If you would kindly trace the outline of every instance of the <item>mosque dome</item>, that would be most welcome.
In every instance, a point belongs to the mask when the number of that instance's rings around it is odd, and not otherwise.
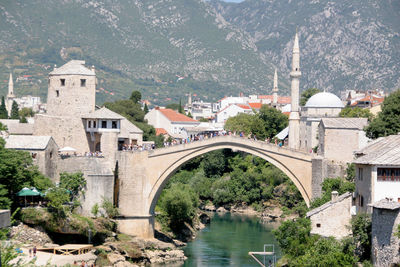
[[[309,98],[309,99],[306,103],[305,107],[322,108],[344,108],[344,106],[341,100],[335,95],[331,93],[325,92],[321,92],[316,94]]]

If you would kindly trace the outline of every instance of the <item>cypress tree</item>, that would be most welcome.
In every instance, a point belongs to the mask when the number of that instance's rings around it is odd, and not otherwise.
[[[2,96],[0,108],[0,119],[8,119],[8,113],[5,105],[5,101],[4,96]]]
[[[145,109],[143,109],[145,114],[147,114],[149,111],[147,104],[145,102],[144,108]]]
[[[12,106],[11,113],[11,117],[9,118],[14,119],[19,119],[19,112],[18,105],[16,101],[13,101]]]
[[[179,105],[178,112],[182,114],[184,113],[184,112],[181,101],[181,97],[179,101]]]

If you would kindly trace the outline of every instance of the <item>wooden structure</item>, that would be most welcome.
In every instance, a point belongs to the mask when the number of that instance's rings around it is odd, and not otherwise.
[[[89,244],[65,244],[65,245],[49,248],[39,248],[37,249],[38,251],[51,252],[54,254],[69,255],[78,254],[78,255],[87,253],[88,252],[93,248],[93,245]]]

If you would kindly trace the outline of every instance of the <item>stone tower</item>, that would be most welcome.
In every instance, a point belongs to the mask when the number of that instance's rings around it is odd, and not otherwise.
[[[10,73],[8,89],[8,93],[5,101],[7,112],[8,110],[8,115],[11,115],[12,105],[13,102],[16,97],[13,90],[14,90],[13,84],[13,80],[12,73]]]
[[[294,149],[299,149],[300,146],[299,141],[300,143],[299,137],[300,133],[299,124],[300,126],[299,105],[299,83],[301,75],[300,66],[300,56],[298,34],[296,30],[296,32],[293,49],[292,62],[292,68],[290,73],[291,81],[291,112],[289,118],[289,148]]]
[[[275,107],[278,103],[278,82],[277,69],[275,69],[273,84],[273,104]]]
[[[72,60],[59,68],[55,67],[53,71],[49,73],[49,81],[47,101],[47,114],[54,116],[68,116],[79,117],[87,114],[95,110],[95,102],[96,80],[95,71],[93,67],[91,69],[84,67],[85,61],[76,60]]]

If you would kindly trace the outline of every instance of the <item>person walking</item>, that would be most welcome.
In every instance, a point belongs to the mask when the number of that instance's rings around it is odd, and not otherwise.
[[[36,244],[33,248],[33,257],[36,258],[36,254],[37,250]]]

